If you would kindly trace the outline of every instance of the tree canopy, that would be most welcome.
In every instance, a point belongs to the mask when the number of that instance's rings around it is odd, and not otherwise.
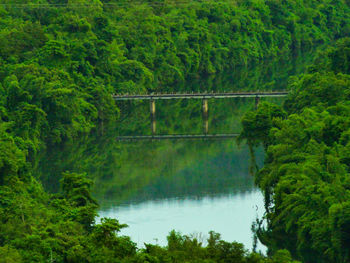
[[[292,79],[290,85],[291,93],[282,107],[269,104],[262,104],[257,111],[247,113],[243,120],[243,131],[240,137],[248,140],[251,145],[255,146],[262,142],[265,146],[266,156],[264,167],[257,172],[255,178],[256,182],[265,194],[265,201],[266,213],[260,224],[257,234],[261,241],[269,247],[271,253],[280,249],[286,249],[291,252],[294,257],[305,262],[349,262],[349,232],[350,228],[349,207],[349,145],[350,111],[349,96],[350,86],[347,66],[348,60],[347,54],[350,44],[348,37],[337,41],[335,45],[320,52],[308,72]],[[264,120],[265,125],[260,124],[260,119]],[[262,222],[267,222],[265,227]]]
[[[348,138],[348,67],[349,39],[339,41],[336,47],[327,50],[313,69],[293,82],[293,93],[287,101],[284,109],[268,104],[262,104],[257,112],[248,114],[243,121],[244,129],[242,136],[253,146],[263,141],[267,151],[266,167],[257,174],[257,182],[265,192],[268,224],[268,230],[258,233],[264,243],[269,245],[275,256],[268,258],[246,251],[241,244],[222,241],[217,233],[212,233],[206,247],[197,239],[173,232],[169,235],[167,248],[148,244],[144,250],[138,250],[130,238],[116,234],[124,225],[113,219],[105,219],[95,223],[97,205],[90,193],[91,182],[85,175],[67,171],[63,176],[60,193],[49,195],[35,177],[32,167],[39,150],[71,140],[95,130],[101,129],[118,118],[119,110],[112,98],[112,93],[136,93],[190,91],[191,87],[184,84],[190,79],[198,79],[227,70],[235,71],[239,68],[247,68],[261,61],[281,57],[287,58],[349,35],[349,2],[342,0],[286,0],[282,1],[268,0],[177,1],[165,0],[134,1],[114,0],[14,0],[0,0],[0,262],[281,262],[292,262],[292,256],[311,262],[342,262],[348,260],[349,205],[347,200]]]

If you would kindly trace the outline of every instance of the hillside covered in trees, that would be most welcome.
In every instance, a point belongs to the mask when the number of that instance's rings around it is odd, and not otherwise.
[[[262,61],[282,57],[289,58],[322,45],[327,45],[350,34],[349,3],[341,0],[303,1],[290,0],[165,1],[152,0],[143,2],[90,0],[70,1],[59,0],[17,1],[0,0],[0,262],[264,262],[292,262],[291,256],[304,262],[345,262],[349,260],[348,232],[349,228],[347,194],[348,176],[348,129],[349,39],[338,40],[336,47],[323,51],[307,74],[296,78],[291,86],[292,92],[283,109],[269,104],[262,104],[257,112],[248,113],[243,121],[244,129],[242,135],[252,147],[261,142],[265,145],[267,153],[266,165],[257,175],[257,183],[265,192],[267,229],[258,228],[257,235],[270,249],[270,258],[245,251],[241,244],[222,241],[217,233],[211,233],[206,247],[198,240],[172,232],[168,238],[168,246],[164,248],[151,244],[139,251],[129,237],[118,236],[117,232],[124,226],[113,219],[103,219],[100,224],[95,224],[97,204],[90,194],[91,181],[87,175],[66,172],[61,181],[61,192],[56,194],[46,193],[32,168],[40,150],[71,140],[95,130],[101,132],[118,117],[119,110],[110,95],[114,93],[138,93],[187,91],[186,80],[204,77],[228,70],[246,69]],[[260,118],[269,125],[261,126]]]
[[[256,173],[256,182],[263,191],[265,196],[266,215],[257,228],[257,234],[262,242],[267,245],[271,253],[281,248],[289,250],[295,258],[299,259],[303,262],[349,262],[349,235],[350,231],[349,202],[349,130],[350,124],[349,113],[350,109],[349,100],[350,77],[349,73],[350,39],[345,38],[338,41],[334,47],[330,47],[319,53],[313,65],[309,67],[308,72],[292,79],[290,85],[291,94],[282,107],[267,103],[262,104],[257,111],[247,113],[242,121],[244,128],[240,139],[246,138],[251,148],[261,143],[265,146],[266,155],[265,166]],[[265,227],[262,222],[267,222]]]

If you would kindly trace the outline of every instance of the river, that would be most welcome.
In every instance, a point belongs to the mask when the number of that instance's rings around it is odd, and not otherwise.
[[[263,216],[263,198],[259,190],[254,187],[253,179],[249,172],[249,154],[246,147],[239,148],[232,140],[202,141],[170,141],[148,142],[136,146],[135,142],[122,146],[130,149],[130,154],[135,155],[134,146],[145,151],[149,147],[154,149],[147,154],[140,153],[133,157],[129,156],[129,160],[133,163],[128,167],[120,167],[119,176],[124,177],[131,173],[135,180],[130,185],[130,195],[121,197],[119,187],[114,187],[113,179],[109,183],[104,182],[94,190],[101,206],[100,216],[116,218],[130,226],[120,233],[130,236],[141,248],[144,242],[166,245],[166,236],[173,229],[187,235],[192,235],[205,240],[209,231],[213,230],[221,234],[223,239],[227,241],[237,241],[243,243],[246,248],[252,248],[252,240],[251,225],[257,216]],[[131,189],[137,184],[137,192]],[[258,156],[261,162],[262,156],[260,151]]]
[[[166,246],[166,236],[173,229],[182,233],[200,238],[204,243],[209,231],[219,232],[224,240],[242,242],[248,250],[253,247],[251,226],[255,219],[262,216],[264,212],[263,197],[259,190],[254,186],[253,177],[249,174],[250,158],[247,146],[237,146],[235,139],[215,140],[175,140],[118,142],[115,138],[119,135],[146,135],[151,133],[149,117],[149,104],[143,101],[119,103],[120,117],[117,123],[102,134],[91,134],[77,140],[42,151],[34,166],[35,172],[49,191],[55,192],[59,191],[58,181],[63,171],[80,172],[86,173],[94,182],[93,195],[98,201],[100,206],[98,219],[104,217],[111,217],[130,225],[119,234],[128,236],[142,248],[145,242]],[[300,65],[307,64],[293,61],[282,66],[275,62],[261,65],[253,70],[243,71],[239,74],[228,74],[212,79],[195,79],[189,86],[216,91],[233,90],[280,90],[284,88],[288,76],[304,70]],[[186,133],[197,134],[202,133],[201,100],[172,100],[157,102],[157,134],[181,134]],[[246,111],[254,108],[254,98],[209,100],[209,133],[236,133],[241,130],[240,119]],[[263,160],[263,151],[256,151],[257,162],[261,167]],[[258,249],[265,251],[264,247],[260,245]],[[283,101],[275,100],[278,104]]]

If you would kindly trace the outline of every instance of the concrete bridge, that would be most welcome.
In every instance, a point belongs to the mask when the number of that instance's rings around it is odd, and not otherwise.
[[[281,97],[285,96],[289,93],[285,91],[263,92],[261,92],[239,92],[217,93],[183,93],[161,94],[152,94],[138,95],[128,94],[120,95],[116,94],[112,96],[116,100],[149,100],[172,99],[199,99],[222,98],[227,98],[250,97]]]
[[[183,93],[161,94],[128,94],[120,95],[116,94],[112,96],[116,101],[135,100],[150,100],[150,112],[151,126],[152,136],[122,136],[118,137],[118,140],[145,140],[154,139],[158,140],[165,139],[196,139],[219,138],[229,138],[236,137],[238,134],[220,134],[212,135],[208,134],[209,129],[208,118],[208,113],[209,109],[208,104],[208,99],[237,98],[241,98],[248,97],[255,98],[255,107],[257,108],[261,97],[283,97],[288,95],[288,91],[278,91],[262,92],[259,91],[255,92],[236,92],[214,93]],[[156,135],[156,107],[155,100],[168,100],[170,99],[201,99],[202,101],[203,134],[195,135]]]

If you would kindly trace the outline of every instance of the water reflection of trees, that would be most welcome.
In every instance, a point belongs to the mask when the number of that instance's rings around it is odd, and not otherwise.
[[[239,189],[244,189],[246,185],[251,186],[251,179],[243,176],[242,172],[246,169],[248,154],[245,150],[239,151],[233,142],[151,142],[143,142],[124,144],[118,143],[115,139],[116,135],[150,134],[149,107],[148,102],[120,102],[121,117],[116,124],[102,135],[91,134],[79,140],[50,148],[42,152],[34,165],[36,175],[40,177],[47,189],[55,192],[59,190],[58,182],[63,171],[86,172],[95,182],[95,192],[97,197],[102,200],[108,197],[120,202],[133,199],[174,197],[183,196],[200,196],[206,191],[210,194],[217,194],[226,190],[226,186],[232,190],[235,185]],[[193,79],[187,82],[191,90],[210,90],[214,91],[237,90],[261,90],[282,89],[286,83],[287,76],[299,71],[296,65],[302,68],[305,63],[300,62],[284,63],[278,63],[274,62],[254,66],[250,69],[236,69],[231,72],[204,79]],[[161,134],[202,133],[201,100],[178,100],[174,101],[157,101],[157,132]],[[240,131],[240,119],[243,114],[254,106],[254,99],[221,99],[214,101],[209,101],[209,133],[234,133]]]
[[[103,137],[91,136],[73,144],[68,144],[58,149],[52,149],[44,153],[36,169],[46,187],[52,191],[58,191],[58,181],[63,171],[86,172],[95,182],[94,193],[102,205],[107,205],[111,199],[114,204],[129,202],[137,202],[143,200],[169,198],[175,197],[180,198],[188,197],[197,198],[231,192],[250,191],[253,187],[252,178],[247,174],[249,154],[246,148],[238,149],[234,140],[212,141],[160,141],[150,142],[144,141],[125,143],[120,143],[115,140],[112,131]]]
[[[211,144],[207,144],[186,142],[180,151],[184,151],[182,155],[175,153],[174,160],[164,165],[160,175],[156,177],[152,182],[140,189],[128,200],[120,200],[124,203],[137,203],[147,200],[151,200],[175,198],[179,200],[184,199],[201,199],[205,197],[232,194],[246,193],[254,190],[253,181],[252,177],[248,174],[249,166],[249,154],[246,148],[239,149],[229,141],[216,141]],[[115,200],[113,191],[104,198],[112,200]],[[177,166],[176,168],[171,165],[175,162]],[[261,160],[262,155],[258,155]]]

